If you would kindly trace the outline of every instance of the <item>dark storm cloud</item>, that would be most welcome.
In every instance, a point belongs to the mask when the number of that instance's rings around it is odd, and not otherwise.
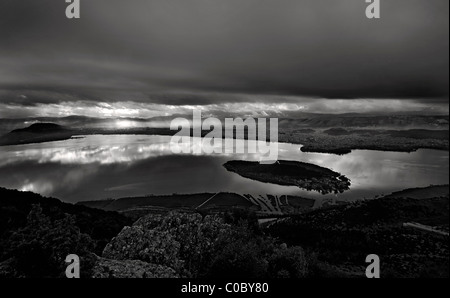
[[[448,102],[449,1],[445,0],[408,0],[382,1],[382,19],[374,21],[365,18],[366,3],[362,0],[162,0],[137,0],[129,1],[109,0],[81,1],[81,20],[67,20],[64,14],[66,3],[62,0],[3,0],[0,4],[0,85],[3,90],[0,96],[1,102],[40,103],[77,100],[108,101],[131,100],[179,105],[264,100],[288,100],[282,95],[290,95],[329,98],[415,98],[424,102]],[[241,94],[258,94],[266,96],[258,99],[249,99]]]

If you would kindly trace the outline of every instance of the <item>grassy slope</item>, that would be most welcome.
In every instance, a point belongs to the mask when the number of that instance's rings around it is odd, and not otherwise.
[[[235,207],[248,209],[253,206],[252,204],[240,195],[232,193],[220,193],[216,194],[212,193],[202,193],[198,194],[184,194],[162,195],[157,195],[138,197],[122,198],[115,200],[89,201],[78,202],[77,205],[82,205],[94,208],[98,208],[103,210],[112,211],[128,212],[134,209],[142,209],[167,210],[165,211],[180,209],[192,210],[201,205],[201,210],[209,209],[213,209],[225,211]],[[202,204],[212,197],[214,197],[205,204]]]

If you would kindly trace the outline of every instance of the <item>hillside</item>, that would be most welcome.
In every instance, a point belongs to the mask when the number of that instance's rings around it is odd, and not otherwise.
[[[0,137],[0,145],[12,145],[33,143],[37,143],[53,141],[65,140],[71,138],[74,133],[73,131],[66,128],[57,124],[51,123],[35,123],[28,127],[20,129],[16,129]]]
[[[141,216],[149,214],[164,214],[174,210],[182,210],[185,212],[199,212],[205,214],[229,212],[234,210],[249,211],[254,212],[259,217],[263,217],[274,216],[307,212],[313,209],[316,201],[313,199],[296,196],[253,195],[247,194],[242,195],[233,193],[205,193],[201,194],[187,194],[157,195],[138,197],[122,198],[115,200],[82,201],[76,204],[109,211],[116,211],[129,217],[136,219]]]
[[[437,197],[444,197],[449,195],[449,185],[435,185],[437,186],[432,186],[421,188],[414,188],[406,189],[401,191],[395,192],[385,197],[386,198],[402,198],[423,199],[427,199]]]
[[[327,128],[339,127],[352,128],[368,128],[391,129],[435,129],[448,130],[449,126],[449,115],[387,115],[353,114],[302,114],[297,117],[293,115],[289,118],[280,119],[280,127],[286,128],[289,127],[304,127]]]
[[[385,198],[374,200],[362,201],[350,204],[326,208],[281,220],[269,226],[268,230],[270,234],[291,245],[299,245],[308,250],[317,253],[319,260],[330,264],[341,271],[349,272],[356,271],[363,272],[365,257],[369,254],[376,254],[380,256],[383,277],[449,277],[449,254],[448,239],[449,217],[449,197],[448,196],[425,199],[398,198]],[[448,236],[403,226],[410,222],[422,224],[437,230],[446,232]]]
[[[211,193],[202,193],[200,194],[185,194],[163,195],[156,195],[137,197],[122,198],[115,200],[91,201],[78,202],[77,205],[84,205],[90,207],[97,208],[109,211],[124,211],[141,207],[157,207],[171,209],[185,208],[194,209],[212,197],[214,198],[206,204],[202,205],[204,209],[211,207],[217,207],[230,208],[234,206],[237,207],[249,207],[251,204],[240,195],[229,193],[221,193],[217,194]]]
[[[101,252],[104,245],[122,229],[122,227],[130,223],[129,219],[115,212],[109,212],[84,206],[65,203],[57,199],[53,198],[42,197],[41,195],[30,192],[24,192],[0,188],[0,238],[1,242],[0,249],[0,258],[4,252],[5,243],[12,233],[25,226],[27,221],[27,217],[31,210],[33,205],[38,205],[43,209],[43,213],[50,217],[50,219],[54,220],[63,218],[65,213],[76,217],[75,224],[81,232],[89,235],[96,243],[95,251]]]
[[[52,133],[66,131],[67,129],[60,125],[52,123],[35,123],[25,128],[12,130],[10,134],[27,133]]]

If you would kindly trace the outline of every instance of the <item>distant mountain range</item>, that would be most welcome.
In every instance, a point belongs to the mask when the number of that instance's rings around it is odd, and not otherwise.
[[[356,114],[319,114],[295,112],[287,112],[282,114],[272,113],[269,111],[266,117],[274,117],[279,119],[279,127],[320,128],[347,127],[358,128],[375,128],[398,129],[449,129],[449,115],[390,115]],[[13,130],[22,128],[35,123],[54,123],[63,126],[74,128],[89,128],[96,127],[113,128],[117,120],[133,121],[135,123],[155,127],[169,127],[172,120],[176,118],[180,118],[192,119],[192,114],[176,114],[176,115],[153,117],[154,118],[95,118],[76,115],[72,116],[56,118],[54,117],[38,117],[14,119],[0,119],[0,134],[4,134]],[[247,117],[246,115],[237,113],[224,112],[219,115],[213,115],[218,118],[223,119],[233,117]]]

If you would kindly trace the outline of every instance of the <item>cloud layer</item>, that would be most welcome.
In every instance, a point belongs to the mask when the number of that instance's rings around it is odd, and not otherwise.
[[[359,0],[169,0],[135,0],[129,1],[109,0],[81,1],[81,20],[69,20],[64,17],[65,2],[58,0],[3,0],[0,5],[0,103],[21,105],[54,104],[79,101],[120,102],[130,101],[174,105],[205,105],[242,102],[266,102],[303,104],[302,99],[388,99],[412,101],[427,105],[448,103],[449,2],[445,0],[408,0],[382,1],[382,18],[376,21],[366,19],[365,14],[366,2]]]

